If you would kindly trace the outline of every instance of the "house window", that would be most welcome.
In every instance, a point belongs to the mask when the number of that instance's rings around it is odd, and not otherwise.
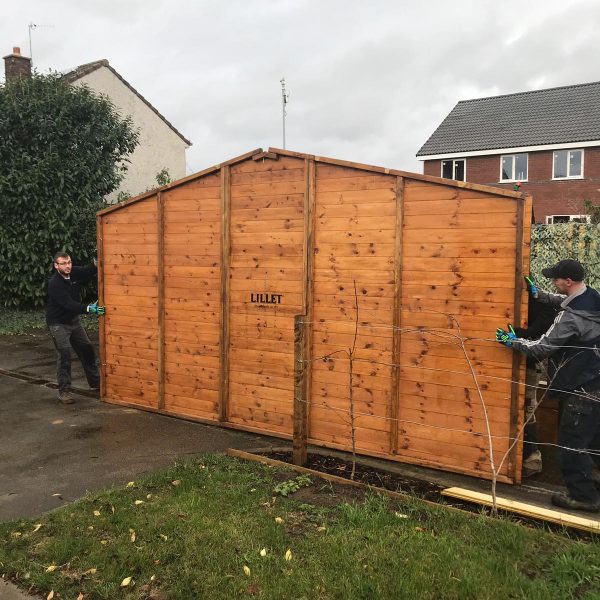
[[[574,222],[586,223],[590,222],[590,215],[585,215],[578,214],[576,215],[550,215],[546,216],[546,224],[552,224]]]
[[[528,178],[528,154],[515,154],[511,155],[505,155],[501,157],[501,176],[500,180],[503,182],[518,181],[526,181]]]
[[[441,175],[443,178],[452,179],[459,181],[465,181],[465,159],[457,159],[455,160],[443,160],[441,164]]]
[[[553,179],[581,178],[583,175],[583,150],[562,150],[560,151],[555,151],[553,155]]]

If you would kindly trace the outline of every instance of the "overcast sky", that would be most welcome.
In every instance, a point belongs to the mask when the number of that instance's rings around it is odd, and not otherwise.
[[[28,23],[39,24],[32,32],[34,67],[41,71],[61,70],[104,58],[194,144],[187,154],[188,172],[193,172],[256,148],[282,145],[281,78],[285,77],[290,94],[287,111],[286,148],[293,150],[422,173],[422,164],[414,155],[459,100],[600,80],[598,53],[600,34],[600,2],[596,0],[419,0],[220,0],[24,0],[3,4],[0,31],[2,57],[18,46],[29,56]]]

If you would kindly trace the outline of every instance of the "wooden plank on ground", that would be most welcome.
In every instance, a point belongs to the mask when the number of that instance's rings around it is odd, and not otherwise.
[[[497,497],[497,507],[502,510],[521,515],[585,531],[596,533],[600,532],[600,520],[582,517],[563,512],[513,500],[502,497]],[[441,492],[443,496],[454,498],[488,506],[492,506],[493,500],[491,495],[458,487],[452,487],[446,489]]]

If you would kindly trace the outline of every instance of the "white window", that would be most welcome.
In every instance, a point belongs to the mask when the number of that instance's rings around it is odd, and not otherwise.
[[[553,179],[583,178],[583,150],[561,150],[553,152]]]
[[[459,181],[465,181],[466,169],[466,163],[465,159],[457,159],[455,160],[442,160],[441,165],[441,175],[443,178],[452,179]]]
[[[586,223],[590,222],[590,215],[585,215],[578,214],[574,215],[550,215],[546,216],[546,224],[552,224],[574,222]]]
[[[528,154],[514,154],[501,156],[500,171],[500,182],[507,182],[518,181],[523,182],[528,180]]]

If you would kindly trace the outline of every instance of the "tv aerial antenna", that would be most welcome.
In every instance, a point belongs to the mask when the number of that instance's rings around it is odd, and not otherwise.
[[[285,130],[287,113],[286,106],[289,100],[290,94],[286,89],[285,77],[280,80],[282,91],[282,119],[283,141],[283,150],[286,146],[286,135]]]
[[[32,31],[33,29],[42,28],[51,28],[55,26],[53,25],[46,25],[38,24],[31,22],[30,22],[28,26],[29,34],[29,55],[31,62],[32,66],[33,64],[32,41]]]

